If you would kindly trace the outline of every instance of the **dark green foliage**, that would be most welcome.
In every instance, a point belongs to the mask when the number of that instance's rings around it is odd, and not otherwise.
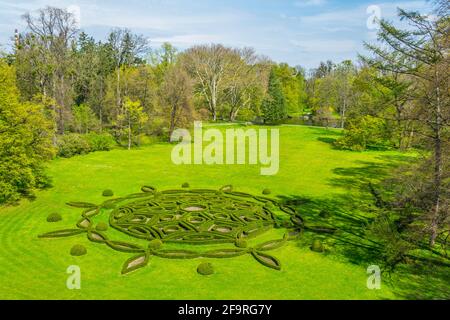
[[[207,276],[214,274],[214,269],[212,264],[210,263],[202,263],[198,266],[197,271],[198,273],[202,275]]]
[[[150,248],[148,249],[156,250],[163,246],[163,242],[161,240],[157,239],[150,241],[148,247]]]
[[[266,124],[276,124],[283,120],[287,118],[287,110],[285,98],[282,89],[281,83],[278,78],[273,69],[270,74],[269,81],[268,95],[264,100],[262,104],[261,109],[263,114],[263,118]]]
[[[317,239],[315,239],[312,244],[310,249],[315,252],[319,252],[320,253],[324,252],[324,248],[321,240]]]
[[[270,195],[272,193],[270,189],[264,189],[262,193],[264,195]]]
[[[188,183],[183,183],[182,188],[189,188],[190,186],[190,184]]]
[[[112,190],[108,189],[106,190],[104,190],[102,194],[104,197],[110,197],[114,196],[114,192]]]
[[[62,220],[62,216],[58,213],[51,213],[47,218],[47,222],[58,222]]]
[[[109,226],[108,225],[107,223],[103,222],[99,222],[96,227],[96,230],[99,231],[107,231]]]
[[[71,248],[70,253],[73,256],[82,256],[87,254],[87,250],[86,249],[83,245],[77,245],[79,244],[75,245]]]

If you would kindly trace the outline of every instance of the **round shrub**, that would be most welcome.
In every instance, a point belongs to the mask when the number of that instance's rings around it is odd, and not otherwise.
[[[104,222],[99,222],[96,227],[96,230],[99,231],[107,231],[108,229],[108,224]]]
[[[51,213],[47,218],[47,222],[52,222],[50,223],[58,222],[62,220],[62,216],[58,213]]]
[[[264,189],[262,193],[264,194],[262,195],[270,195],[272,193],[270,189]]]
[[[102,194],[104,197],[111,197],[115,194],[114,193],[112,190],[108,189],[106,190],[104,190]]]
[[[202,275],[206,276],[214,274],[214,269],[211,263],[202,263],[198,266],[197,271],[198,273]]]
[[[317,239],[313,241],[311,248],[312,251],[321,253],[324,252],[324,248],[322,242],[319,240]]]
[[[71,248],[70,253],[73,256],[82,256],[87,254],[87,251],[85,247],[81,245],[75,245]]]
[[[156,250],[160,248],[163,244],[164,243],[160,240],[159,239],[155,239],[155,240],[150,241],[148,246],[150,250],[151,249]]]
[[[320,217],[323,218],[328,218],[330,217],[330,213],[326,210],[322,210],[319,214]]]
[[[190,184],[188,183],[183,183],[182,186],[182,188],[189,188],[190,186]]]
[[[246,248],[247,246],[247,241],[243,239],[237,239],[235,243],[235,245],[239,248]]]

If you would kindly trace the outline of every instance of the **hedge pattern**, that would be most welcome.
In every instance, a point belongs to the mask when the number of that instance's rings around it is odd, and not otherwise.
[[[293,207],[285,206],[270,198],[233,191],[233,187],[229,185],[218,190],[202,189],[191,189],[157,191],[155,187],[147,186],[141,188],[142,192],[106,201],[99,205],[85,202],[68,202],[69,206],[84,209],[77,224],[77,229],[69,229],[51,232],[38,236],[42,238],[58,238],[86,234],[90,241],[103,244],[117,251],[137,254],[125,262],[122,268],[122,274],[126,274],[146,266],[152,256],[168,259],[227,258],[249,255],[264,266],[277,270],[281,269],[280,261],[266,252],[283,247],[287,241],[295,239],[301,232],[304,225],[303,220]],[[109,226],[133,238],[148,240],[147,247],[129,242],[111,240],[105,231],[98,230],[97,216],[109,214]],[[288,230],[283,239],[272,240],[250,247],[248,241],[280,225],[281,220],[288,221],[288,225],[283,224]],[[211,244],[232,244],[233,248],[223,248],[206,251],[196,250],[197,246]],[[175,243],[193,245],[193,250],[182,250],[164,249],[164,243]]]

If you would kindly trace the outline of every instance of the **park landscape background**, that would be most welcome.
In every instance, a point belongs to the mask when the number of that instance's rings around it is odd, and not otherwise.
[[[419,13],[399,10],[399,17],[409,22],[409,29],[401,31],[388,21],[381,21],[378,43],[366,44],[369,54],[356,61],[324,62],[312,70],[276,63],[248,48],[233,48],[218,44],[197,45],[181,52],[168,43],[159,48],[152,47],[145,38],[127,29],[114,29],[104,41],[98,41],[78,29],[73,15],[63,9],[48,7],[23,17],[29,28],[13,37],[13,51],[2,55],[0,66],[0,227],[2,250],[0,257],[1,298],[10,299],[418,299],[449,299],[449,267],[448,251],[449,221],[449,137],[448,44],[449,10],[447,1],[434,1],[433,19]],[[54,240],[38,239],[38,235],[56,229],[74,228],[81,211],[64,205],[71,201],[103,202],[102,192],[110,188],[116,197],[138,192],[142,185],[152,185],[159,190],[179,188],[186,182],[193,188],[217,189],[230,183],[236,190],[258,195],[265,189],[270,189],[270,197],[295,207],[306,221],[302,236],[276,252],[283,265],[281,272],[264,268],[247,257],[213,260],[215,274],[207,278],[194,271],[201,260],[168,260],[152,258],[149,266],[127,276],[120,275],[120,268],[128,255],[106,249],[81,237]],[[280,130],[280,172],[275,176],[260,176],[259,166],[174,166],[170,160],[170,135],[176,128],[191,128],[194,120],[201,120],[216,128],[276,128]],[[80,265],[82,272],[82,290],[67,290],[65,269],[71,264]],[[383,272],[382,290],[368,290],[366,267],[379,264]],[[75,243],[83,245],[89,254],[74,258],[68,253]],[[283,230],[273,229],[262,238],[281,237]],[[63,220],[53,223],[47,222],[48,215],[57,213]],[[323,246],[321,254],[310,249],[315,240]],[[334,233],[320,232],[315,226],[333,227]]]

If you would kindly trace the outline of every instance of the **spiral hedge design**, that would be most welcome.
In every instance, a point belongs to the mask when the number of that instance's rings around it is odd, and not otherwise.
[[[69,202],[70,206],[84,209],[77,224],[77,229],[61,230],[40,235],[39,238],[56,238],[86,234],[90,241],[103,244],[117,251],[137,254],[125,262],[122,271],[122,275],[131,272],[147,265],[151,256],[169,259],[224,258],[230,258],[249,254],[264,266],[277,270],[281,269],[280,261],[266,252],[279,248],[298,235],[303,227],[303,220],[294,208],[283,205],[272,199],[234,191],[232,186],[225,186],[219,190],[199,189],[166,190],[158,192],[154,187],[146,186],[141,188],[142,192],[124,197],[109,200],[99,205],[83,202]],[[109,238],[105,231],[98,231],[103,228],[96,228],[96,218],[104,214],[109,214],[109,226],[133,238],[148,240],[147,247],[130,242],[116,241]],[[284,238],[261,243],[254,247],[247,247],[247,240],[254,238],[272,228],[286,225],[286,217],[289,222]],[[192,244],[193,250],[172,250],[164,249],[164,243]],[[233,248],[223,248],[207,251],[197,250],[198,246],[209,244],[233,244]]]

